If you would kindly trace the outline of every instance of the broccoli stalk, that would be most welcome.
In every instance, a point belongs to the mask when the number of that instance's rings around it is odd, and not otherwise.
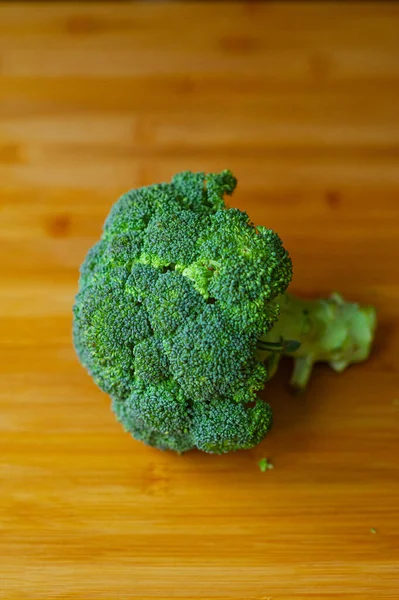
[[[353,363],[361,362],[369,356],[376,324],[375,308],[347,302],[338,294],[334,293],[328,299],[304,300],[290,294],[285,294],[276,299],[280,309],[279,319],[269,332],[259,338],[258,355],[260,360],[268,361],[268,379],[276,372],[280,356],[286,355],[294,358],[294,367],[291,379],[291,386],[300,391],[306,387],[314,365],[317,361],[327,362],[336,372],[340,372]],[[293,347],[292,340],[297,342]]]
[[[375,310],[344,302],[336,293],[327,300],[307,301],[285,294],[292,277],[291,260],[276,232],[261,226],[255,228],[245,212],[225,207],[224,196],[233,192],[237,181],[228,170],[218,174],[180,172],[170,182],[129,191],[114,205],[105,223],[101,240],[89,251],[81,269],[79,288],[74,307],[73,336],[77,354],[99,387],[111,396],[113,411],[126,430],[139,440],[154,447],[182,452],[195,448],[212,453],[221,453],[253,447],[263,439],[272,425],[272,408],[258,395],[277,368],[280,357],[285,354],[294,357],[293,386],[304,389],[315,361],[327,361],[337,372],[369,355],[375,324]]]

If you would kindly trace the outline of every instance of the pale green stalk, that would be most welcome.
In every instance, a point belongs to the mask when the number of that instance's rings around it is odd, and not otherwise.
[[[259,358],[267,361],[269,369],[269,378],[276,371],[280,357],[286,355],[294,358],[294,367],[291,382],[292,386],[298,389],[304,389],[309,379],[314,363],[319,361],[326,362],[338,373],[351,364],[365,360],[369,355],[376,325],[375,308],[347,302],[338,294],[332,294],[328,299],[314,300],[304,300],[290,294],[286,294],[277,300],[280,307],[280,318],[267,335],[263,336],[260,341]],[[299,347],[295,348],[293,341],[299,342]]]

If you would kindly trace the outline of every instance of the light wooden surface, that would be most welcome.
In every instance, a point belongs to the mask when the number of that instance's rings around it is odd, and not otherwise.
[[[399,593],[399,330],[399,7],[395,3],[230,4],[20,4],[13,2],[0,5],[0,431],[0,596],[2,600],[170,598],[220,600],[398,599]],[[306,397],[294,398],[286,392],[289,364],[270,385],[266,394],[275,410],[275,428],[256,450],[220,457],[193,452],[181,457],[147,448],[124,434],[110,412],[108,399],[95,386],[78,363],[71,345],[71,311],[80,261],[97,238],[110,205],[128,188],[169,179],[174,172],[185,169],[210,171],[230,167],[241,182],[231,204],[247,210],[254,221],[278,230],[295,263],[294,291],[313,296],[339,290],[349,298],[377,305],[380,325],[374,353],[369,363],[337,376],[326,367],[317,368]],[[267,455],[276,468],[261,474],[256,462]]]

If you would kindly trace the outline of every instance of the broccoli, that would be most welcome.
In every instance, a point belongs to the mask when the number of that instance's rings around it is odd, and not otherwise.
[[[291,383],[297,389],[305,388],[315,362],[326,361],[337,371],[368,357],[376,322],[374,309],[345,302],[337,293],[324,300],[303,300],[286,293],[292,274],[291,260],[277,233],[262,226],[254,227],[245,211],[225,207],[224,196],[232,194],[237,181],[228,170],[218,174],[182,172],[174,176],[171,182],[128,191],[113,207],[105,223],[102,238],[88,253],[82,266],[78,292],[74,306],[73,337],[78,356],[98,386],[110,396],[116,417],[135,438],[149,445],[182,453],[193,448],[212,453],[221,453],[253,447],[263,439],[272,425],[272,408],[257,395],[276,370],[282,355],[291,356],[295,362]]]
[[[268,470],[274,469],[274,466],[266,457],[262,458],[258,461],[258,465],[261,472],[265,472]]]

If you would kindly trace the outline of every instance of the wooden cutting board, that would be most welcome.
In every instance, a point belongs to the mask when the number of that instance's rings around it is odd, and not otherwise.
[[[0,598],[5,600],[48,599],[213,599],[222,600],[397,599],[399,595],[399,164],[399,7],[394,2],[283,4],[60,3],[24,4],[11,2],[0,5],[0,219],[1,401]],[[78,266],[97,237],[111,205],[126,189],[169,179],[177,171],[186,169],[210,171],[231,168],[240,181],[230,205],[247,210],[253,221],[278,230],[295,264],[293,291],[314,297],[338,290],[350,299],[377,305],[380,325],[371,361],[337,376],[325,366],[317,367],[305,397],[292,397],[288,392],[289,361],[264,392],[276,415],[273,433],[255,450],[223,456],[162,453],[132,440],[114,420],[107,397],[99,391],[77,361],[71,343],[71,307],[77,286]],[[261,474],[257,462],[262,456],[270,459],[276,468]]]

